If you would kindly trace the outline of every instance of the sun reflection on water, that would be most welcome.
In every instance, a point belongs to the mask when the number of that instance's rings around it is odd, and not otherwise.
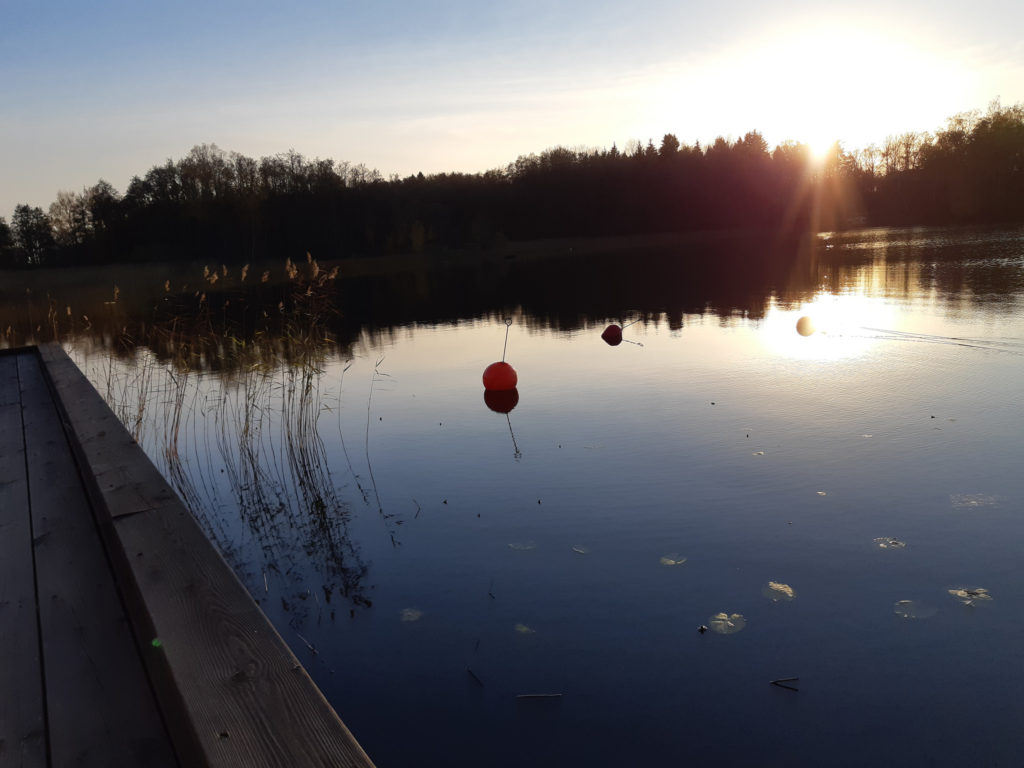
[[[794,359],[825,361],[851,359],[867,354],[881,339],[876,329],[895,327],[899,318],[898,309],[885,300],[854,293],[833,294],[821,291],[810,300],[793,305],[783,305],[773,296],[769,300],[764,317],[759,326],[758,340],[772,353]]]

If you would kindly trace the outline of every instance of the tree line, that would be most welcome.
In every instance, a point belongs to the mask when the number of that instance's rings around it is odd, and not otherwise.
[[[745,229],[803,231],[866,225],[996,223],[1024,222],[1024,103],[1005,108],[996,101],[986,110],[956,114],[936,133],[911,133],[889,136],[883,144],[850,151],[835,143],[822,159],[813,156],[807,144],[785,142],[771,149],[757,130],[733,141],[720,137],[707,146],[683,144],[674,134],[665,134],[660,143],[632,141],[622,149],[554,148],[519,158],[505,167],[475,174],[447,173],[387,178],[363,165],[306,158],[294,151],[257,160],[210,145],[195,146],[185,158],[164,163],[132,179],[123,195],[104,180],[79,192],[61,191],[48,209],[18,204],[10,223],[0,216],[0,266],[87,264],[123,261],[213,260],[230,264],[314,252],[324,258],[494,246],[505,242],[548,238]]]

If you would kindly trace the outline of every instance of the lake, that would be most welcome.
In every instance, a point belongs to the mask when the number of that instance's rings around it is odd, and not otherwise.
[[[113,316],[134,290],[127,285],[63,338],[71,355],[135,432],[378,766],[610,766],[705,761],[728,765],[1014,765],[1024,753],[1024,559],[1024,230],[877,229],[819,235],[801,243],[744,237],[631,249],[552,245],[548,254],[512,250],[496,259],[337,277],[323,324],[333,341],[302,363],[220,366],[213,351],[185,370]],[[485,398],[481,372],[503,356],[518,372],[517,398]],[[601,332],[613,322],[623,327],[621,344],[606,344]],[[184,303],[195,286],[165,287]]]

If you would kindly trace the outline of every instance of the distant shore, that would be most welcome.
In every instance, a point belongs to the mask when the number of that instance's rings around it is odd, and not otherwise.
[[[793,242],[799,239],[798,235],[744,230],[715,231],[592,237],[572,237],[514,242],[504,241],[488,247],[470,247],[458,249],[433,249],[418,253],[406,253],[369,256],[335,257],[325,254],[311,254],[324,269],[338,267],[340,277],[383,275],[410,270],[482,267],[506,261],[613,255],[697,247],[707,245],[756,240],[763,242]],[[221,269],[222,265],[214,262],[197,260],[191,261],[110,263],[97,265],[39,266],[28,268],[0,269],[0,298],[23,294],[24,290],[45,291],[60,286],[72,286],[81,281],[95,282],[104,275],[123,287],[152,283],[158,277],[177,285],[190,283],[199,284],[203,268]],[[264,270],[270,270],[270,282],[284,280],[283,267],[287,255],[277,260],[264,260],[250,264],[249,279],[259,279]],[[242,264],[227,265],[229,272],[238,272]],[[306,259],[292,255],[293,261],[301,265]]]

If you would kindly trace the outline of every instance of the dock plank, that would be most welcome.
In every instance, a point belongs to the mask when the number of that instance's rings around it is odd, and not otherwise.
[[[0,354],[0,406],[7,405],[16,405],[20,403],[20,390],[17,377],[17,357],[9,353]]]
[[[149,459],[120,427],[111,411],[59,346],[47,345],[40,350],[63,407],[63,414],[76,438],[81,461],[97,480],[92,490],[110,516],[107,548],[122,583],[132,585],[132,595],[125,597],[140,638],[149,633],[160,645],[143,646],[144,656],[158,690],[168,726],[177,745],[191,739],[198,752],[195,763],[213,766],[331,766],[373,768],[370,760],[285,643]]]
[[[221,557],[210,548],[204,534],[185,509],[154,516],[142,515],[118,518],[115,523],[123,546],[138,553],[134,564],[175,683],[185,700],[189,719],[197,725],[197,736],[209,766],[253,765],[368,766],[370,762],[270,623],[253,616],[251,598],[231,574],[224,574]],[[194,647],[204,647],[204,654],[194,654]]]
[[[168,739],[108,562],[96,521],[37,354],[18,357],[26,456],[30,467],[29,484],[50,753],[53,765],[105,766],[118,765],[174,766],[179,765]]]
[[[47,765],[43,687],[40,663],[38,627],[25,453],[16,356],[0,356],[0,768],[33,768]]]

